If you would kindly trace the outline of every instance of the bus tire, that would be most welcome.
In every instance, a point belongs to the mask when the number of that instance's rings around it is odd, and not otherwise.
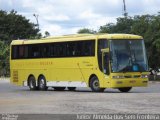
[[[28,85],[31,91],[32,90],[37,90],[36,81],[34,76],[30,76],[28,80]]]
[[[53,86],[54,90],[58,91],[62,91],[66,88],[64,87],[54,87]]]
[[[105,88],[100,88],[99,83],[99,81],[97,77],[95,76],[91,78],[90,82],[90,86],[93,92],[104,92]]]
[[[123,88],[119,88],[117,89],[121,92],[128,92],[133,88],[131,87],[124,87]]]
[[[38,86],[39,90],[44,91],[48,89],[48,87],[46,85],[46,80],[44,76],[40,76],[38,79]]]
[[[68,87],[68,90],[71,91],[75,91],[76,87]]]

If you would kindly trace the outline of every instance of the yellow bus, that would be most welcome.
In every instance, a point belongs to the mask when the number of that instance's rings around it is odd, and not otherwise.
[[[44,38],[37,40],[13,40],[11,44],[10,59],[11,83],[21,86],[29,86],[30,90],[47,90],[48,87],[52,87],[56,90],[63,90],[67,87],[68,90],[74,90],[78,87],[89,87],[95,92],[103,92],[105,88],[111,88],[118,89],[122,92],[126,92],[130,91],[132,87],[141,87],[147,86],[148,82],[148,66],[145,48],[144,41],[142,37],[137,35],[125,34],[101,34],[97,35],[89,34],[77,34],[75,35],[68,35],[56,37]]]

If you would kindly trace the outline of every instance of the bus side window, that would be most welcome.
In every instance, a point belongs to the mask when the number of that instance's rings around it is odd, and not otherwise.
[[[75,47],[76,49],[75,42],[67,42],[66,47],[66,52],[67,50],[66,56],[69,57],[75,56],[75,49],[76,51]]]
[[[12,54],[11,58],[13,59],[17,59],[18,57],[18,46],[13,45],[12,48]]]
[[[50,47],[50,57],[54,57],[55,56],[55,52],[54,48],[55,50],[55,45],[52,43]]]
[[[83,55],[86,56],[93,56],[95,52],[94,53],[95,49],[95,41],[85,41],[83,45]]]
[[[40,56],[40,46],[38,45],[31,45],[31,58],[39,58]]]
[[[58,56],[62,57],[66,57],[66,43],[59,43],[59,55]]]
[[[53,51],[54,51],[54,57],[60,57],[60,51],[59,48],[60,50],[59,46],[60,47],[58,43],[55,43]]]
[[[18,55],[19,53],[19,58],[24,58],[24,46],[19,46],[19,50]]]
[[[50,56],[50,48],[49,44],[43,44],[45,45],[41,45],[41,55],[44,59],[45,58]]]
[[[53,57],[66,57],[66,43],[52,43],[49,51],[50,51],[50,56]]]
[[[24,58],[28,58],[29,57],[28,54],[28,46],[24,46]]]
[[[75,43],[74,49],[75,53],[74,51],[75,56],[81,56],[81,50],[83,49],[82,46],[82,42],[78,42],[80,41],[76,42]]]

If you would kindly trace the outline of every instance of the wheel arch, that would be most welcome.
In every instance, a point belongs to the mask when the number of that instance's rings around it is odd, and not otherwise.
[[[90,84],[91,80],[93,77],[97,77],[98,78],[96,74],[91,74],[89,78],[88,84],[90,88],[91,87]]]
[[[42,77],[44,77],[46,82],[47,82],[46,79],[46,77],[42,74],[41,74],[38,76],[37,83],[39,82],[39,78]]]

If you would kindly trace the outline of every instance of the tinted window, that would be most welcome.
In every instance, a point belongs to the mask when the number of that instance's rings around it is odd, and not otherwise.
[[[14,59],[18,58],[18,46],[12,46],[12,57],[11,55],[12,59]]]
[[[14,59],[27,58],[28,56],[28,47],[23,45],[21,46],[12,46],[12,59]]]
[[[83,53],[84,52],[83,54],[86,56],[89,56],[94,55],[94,51],[95,47],[94,48],[95,44],[93,41],[86,41],[83,46],[83,51],[84,49]]]
[[[24,58],[28,58],[29,57],[28,50],[28,46],[24,46]]]
[[[94,56],[95,54],[95,40],[91,40],[87,41],[82,41],[64,42],[50,43],[40,44],[24,45],[20,45],[12,46],[12,59],[16,59],[33,58],[40,58],[63,57],[75,57],[90,56]]]
[[[36,44],[34,45],[29,45],[29,57],[32,58],[40,58],[41,57],[40,50],[40,45]]]
[[[50,45],[48,44],[41,44],[40,47],[40,57],[45,58],[50,56]]]
[[[68,42],[66,46],[67,51],[66,55],[67,53],[67,56],[75,56],[76,50],[76,42]]]
[[[93,40],[91,41],[77,41],[71,42],[55,43],[51,43],[51,55],[49,56],[54,57],[74,57],[89,56],[94,56],[95,54],[95,41]]]
[[[100,39],[99,41],[98,39],[98,60],[99,68],[102,72],[102,54],[101,49],[108,48],[108,40],[104,39]]]

